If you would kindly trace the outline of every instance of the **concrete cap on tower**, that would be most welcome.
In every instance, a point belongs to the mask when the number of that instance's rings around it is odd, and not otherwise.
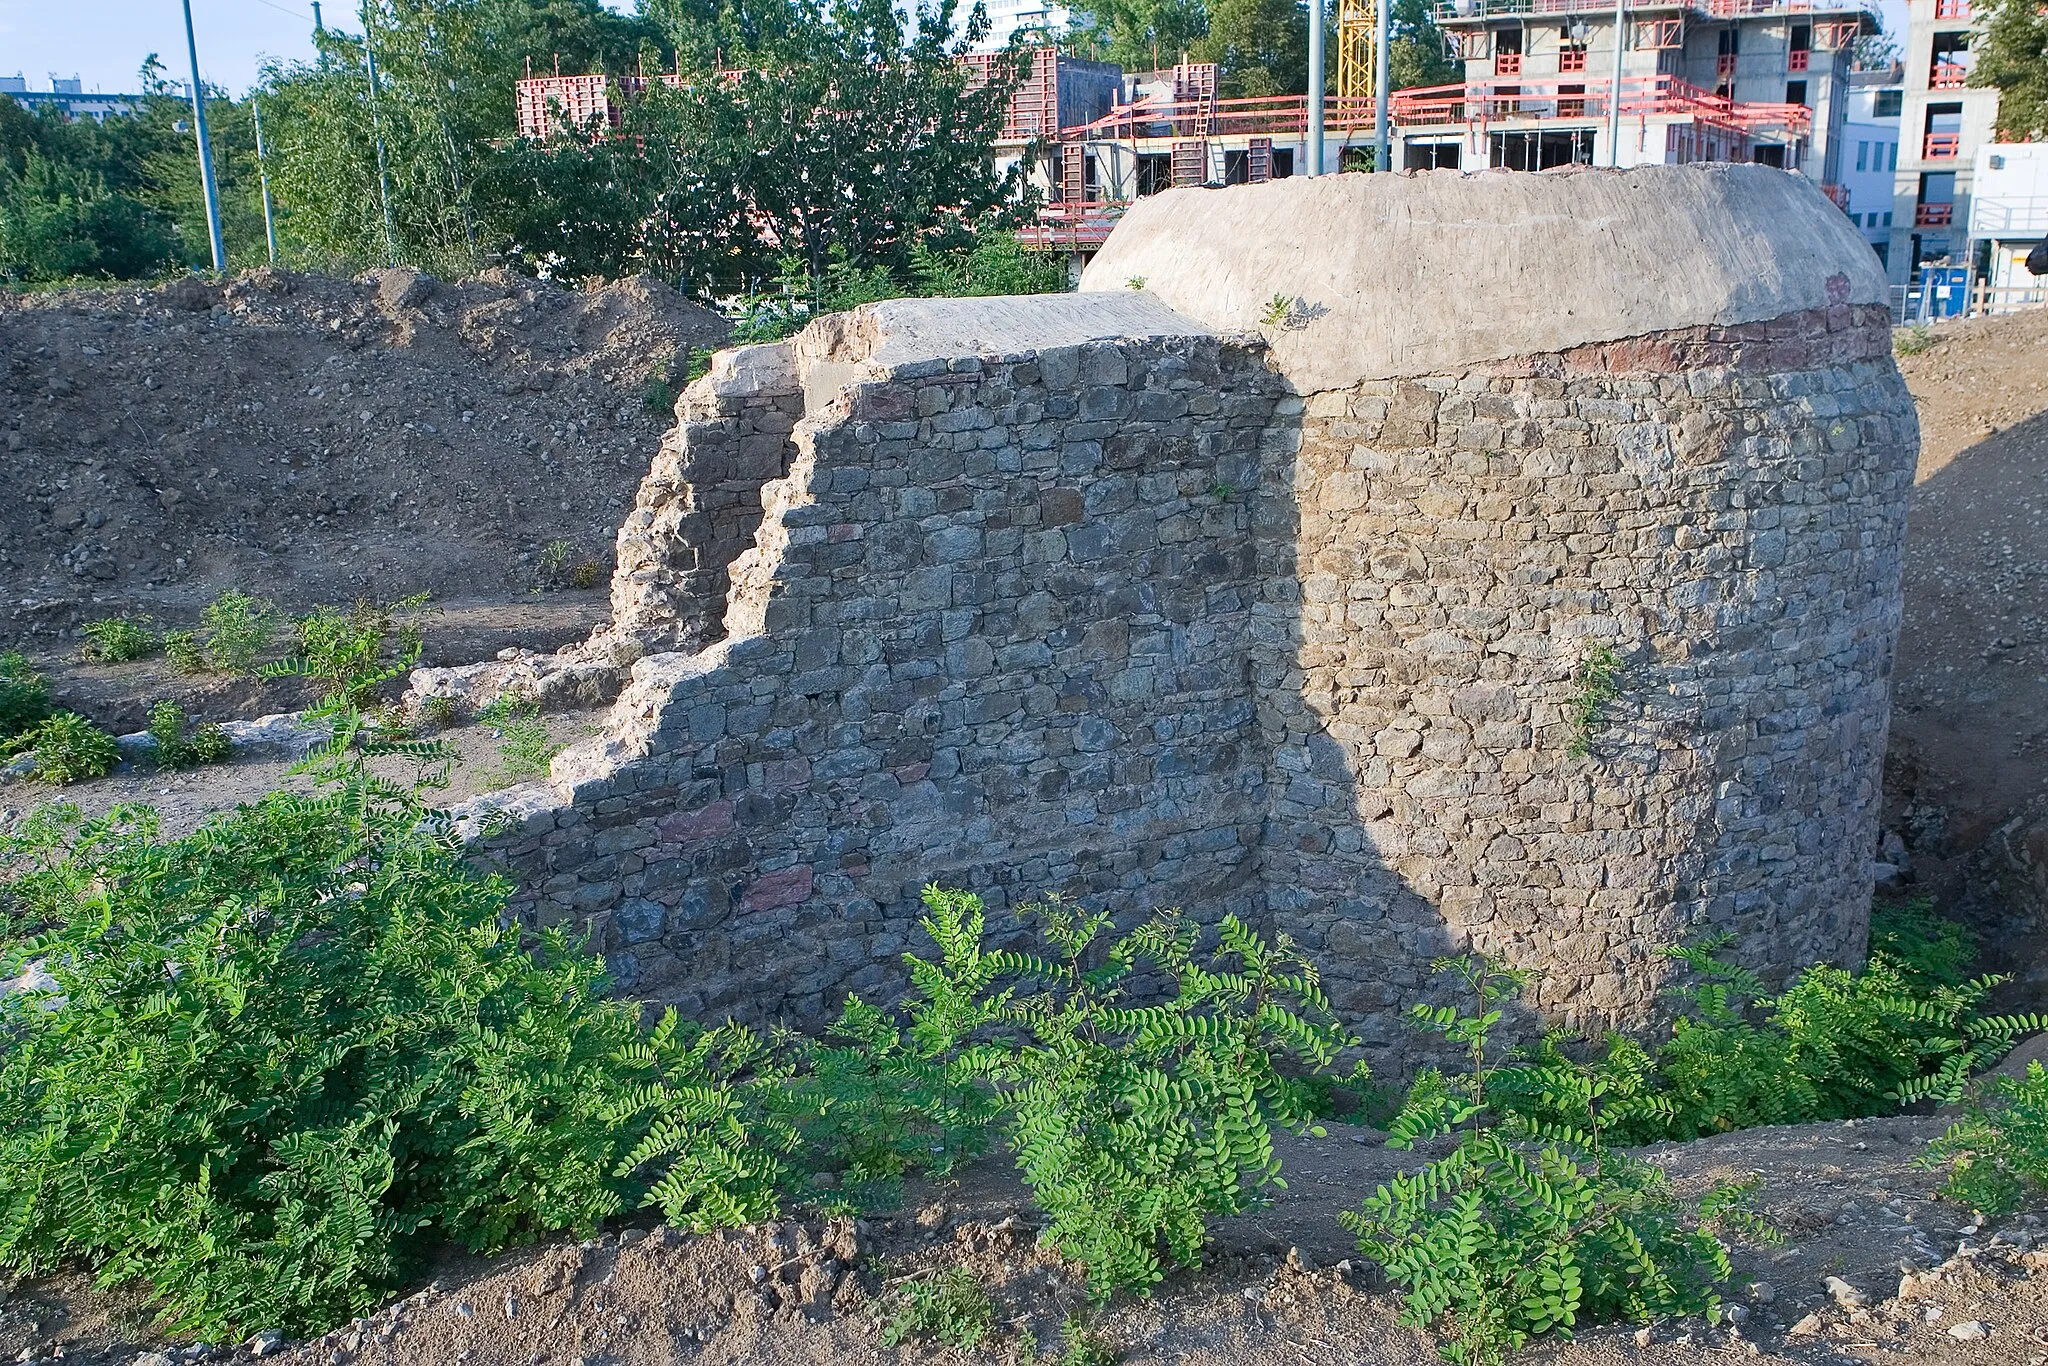
[[[1537,173],[1448,171],[1287,179],[1220,190],[1184,187],[1132,205],[1083,275],[1082,292],[1126,291],[1136,282],[1171,308],[1220,332],[1264,330],[1280,369],[1301,392],[1345,388],[1364,380],[1436,372],[1698,325],[1754,323],[1837,304],[1882,304],[1888,299],[1885,275],[1861,233],[1804,176],[1754,164],[1702,163],[1615,171],[1584,168]],[[1277,296],[1289,301],[1285,321],[1263,323]]]

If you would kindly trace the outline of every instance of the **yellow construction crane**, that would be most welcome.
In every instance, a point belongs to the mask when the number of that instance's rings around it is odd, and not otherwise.
[[[1353,101],[1371,102],[1376,98],[1376,54],[1374,50],[1376,7],[1383,0],[1340,0],[1338,23],[1338,66],[1336,90],[1341,105]]]

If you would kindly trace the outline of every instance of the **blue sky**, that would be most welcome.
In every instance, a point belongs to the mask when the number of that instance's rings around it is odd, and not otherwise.
[[[136,73],[145,55],[155,51],[175,78],[187,74],[181,9],[178,0],[0,0],[0,75],[25,74],[31,89],[48,89],[50,76],[81,77],[87,89],[133,90]],[[294,58],[311,56],[312,6],[310,0],[191,0],[204,79],[239,93],[252,84],[265,57]],[[324,16],[352,29],[353,0],[324,3]],[[1882,0],[1888,29],[1904,32],[1904,0]],[[631,8],[624,0],[612,7]]]

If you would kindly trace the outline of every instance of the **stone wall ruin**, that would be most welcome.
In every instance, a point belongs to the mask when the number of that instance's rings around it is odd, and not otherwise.
[[[886,994],[899,980],[925,882],[971,886],[1001,912],[1053,891],[1125,912],[1175,905],[1208,922],[1230,912],[1303,941],[1369,1044],[1395,1045],[1391,1009],[1426,993],[1430,957],[1471,947],[1544,972],[1535,1003],[1561,1022],[1628,1027],[1652,1018],[1662,974],[1654,949],[1708,928],[1733,932],[1744,960],[1770,974],[1863,952],[1915,415],[1891,360],[1883,277],[1855,231],[1807,184],[1768,168],[1714,166],[1525,176],[1352,176],[1163,195],[1134,207],[1072,296],[894,301],[816,324],[793,342],[724,354],[688,392],[621,537],[611,639],[642,651],[601,735],[560,755],[549,780],[491,798],[514,822],[483,845],[519,882],[523,918],[589,923],[625,991],[704,1014],[815,1023],[849,990]],[[1600,645],[1625,659],[1624,694],[1581,757],[1569,713],[1583,660]],[[1275,293],[1291,301],[1285,319],[1260,327]]]

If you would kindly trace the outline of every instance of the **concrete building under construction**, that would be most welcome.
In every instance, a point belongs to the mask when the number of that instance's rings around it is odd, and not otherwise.
[[[1388,101],[1391,159],[1396,167],[1538,170],[1572,163],[1629,166],[1699,162],[1757,162],[1804,174],[1842,206],[1848,197],[1839,185],[1852,47],[1878,20],[1856,0],[1644,0],[1626,5],[1617,81],[1615,7],[1590,0],[1439,0],[1437,21],[1463,58],[1465,79],[1453,85],[1396,91]],[[1086,257],[1100,247],[1126,206],[1171,187],[1259,183],[1311,170],[1308,97],[1225,98],[1216,64],[1183,62],[1159,71],[1130,73],[1113,64],[1077,59],[1048,46],[1015,92],[996,149],[999,158],[1024,161],[1047,206],[1023,236],[1034,244]],[[617,103],[641,82],[559,74],[519,81],[517,100],[521,136],[544,136],[560,114],[577,123],[617,117]],[[1322,173],[1364,167],[1373,145],[1378,101],[1347,73],[1325,103]],[[1374,0],[1351,0],[1341,7],[1340,30],[1349,33]],[[963,56],[975,79],[987,79],[995,54]],[[1340,72],[1356,72],[1362,59],[1340,51]]]

